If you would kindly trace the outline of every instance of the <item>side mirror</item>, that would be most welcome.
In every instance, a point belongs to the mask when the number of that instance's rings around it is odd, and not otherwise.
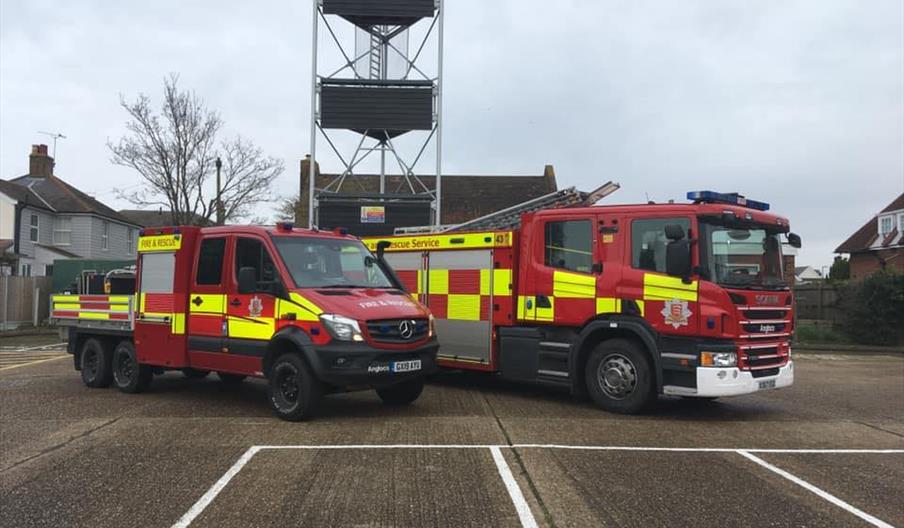
[[[800,236],[794,233],[789,232],[787,235],[788,244],[795,248],[801,248],[802,241]]]
[[[383,255],[385,250],[391,246],[391,242],[386,240],[381,240],[377,242],[377,257],[379,260],[383,260]]]
[[[666,273],[671,276],[686,278],[690,277],[691,271],[691,261],[690,242],[683,238],[679,240],[674,240],[669,243],[666,248]]]
[[[238,280],[238,294],[244,294],[255,293],[257,285],[256,272],[255,268],[251,267],[243,267],[239,269]]]
[[[676,224],[669,224],[664,227],[666,238],[672,241],[680,240],[685,238],[685,231],[680,225]]]

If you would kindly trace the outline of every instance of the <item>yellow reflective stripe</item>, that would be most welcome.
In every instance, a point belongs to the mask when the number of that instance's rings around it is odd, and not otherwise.
[[[315,316],[313,320],[317,320],[316,316],[318,316],[323,313],[323,310],[300,294],[295,292],[290,292],[290,300],[296,303],[307,310],[309,314]]]
[[[479,269],[480,277],[480,283],[479,287],[480,295],[490,295],[490,289],[491,281],[490,279],[492,270],[488,269]]]
[[[372,251],[376,251],[376,246],[379,241],[384,240],[390,241],[392,245],[384,251],[390,252],[395,251],[423,251],[447,249],[468,249],[502,247],[512,247],[512,231],[506,231],[494,232],[469,233],[459,234],[427,235],[397,236],[363,238],[362,242]]]
[[[179,250],[181,247],[182,237],[178,234],[173,234],[169,235],[160,235],[139,237],[138,242],[138,252],[170,252]]]
[[[144,313],[145,302],[146,298],[146,293],[140,293],[139,296],[139,306],[138,311],[142,313]]]
[[[262,339],[267,340],[271,338],[274,332],[275,324],[275,319],[271,317],[243,318],[228,316],[228,336],[236,338]]]
[[[596,289],[596,278],[592,276],[555,270],[553,277],[553,296],[564,298],[591,298],[595,297]]]
[[[690,301],[697,301],[698,281],[693,281],[689,284],[685,284],[680,278],[648,273],[644,275],[644,285],[643,296],[645,300],[671,300],[676,299]]]
[[[495,296],[508,296],[512,294],[511,286],[512,274],[512,269],[480,269],[480,295],[490,295],[490,279],[492,271],[492,294]]]
[[[621,300],[616,298],[596,298],[596,314],[609,313],[621,313]]]
[[[447,319],[476,321],[480,320],[480,300],[481,296],[478,294],[450,294],[447,298]]]
[[[127,303],[131,300],[131,296],[110,296],[108,300],[112,303]]]
[[[439,269],[435,270],[431,269],[428,273],[428,294],[448,294],[448,280],[449,270],[445,269]]]
[[[128,304],[119,304],[111,303],[109,310],[115,312],[128,312],[129,308]]]
[[[643,317],[645,314],[645,302],[642,300],[635,300],[635,302],[639,308],[640,314]]]
[[[535,297],[531,296],[519,296],[517,300],[518,307],[517,308],[517,319],[532,320],[535,316]],[[528,308],[527,306],[529,300],[532,307]]]
[[[109,314],[101,312],[79,312],[78,317],[84,319],[109,319]]]
[[[53,298],[54,302],[79,302],[79,295],[54,295]]]
[[[191,293],[188,300],[190,313],[208,313],[221,314],[226,312],[226,294],[203,294]],[[196,304],[195,300],[200,298],[201,302]]]
[[[155,318],[171,318],[173,314],[169,313],[157,312],[143,312],[142,311],[143,315]]]
[[[424,292],[423,287],[423,280],[424,282],[423,274],[423,270],[419,269],[417,271],[417,276],[415,288],[415,291],[411,293],[419,294]]]
[[[60,303],[55,300],[54,309],[59,310],[80,310],[80,304],[76,303]]]
[[[185,313],[173,313],[171,321],[171,334],[185,334]]]
[[[277,299],[275,306],[275,315],[280,318],[285,318],[286,315],[294,314],[296,321],[306,321],[313,322],[318,320],[319,309],[314,313],[310,310],[291,302],[281,299]]]

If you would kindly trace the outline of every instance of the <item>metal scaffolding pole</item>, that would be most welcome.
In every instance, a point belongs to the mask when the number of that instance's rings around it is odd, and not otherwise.
[[[314,227],[315,216],[314,212],[315,202],[314,194],[315,188],[316,146],[317,116],[316,117],[317,107],[317,89],[318,85],[317,68],[318,42],[318,31],[319,1],[312,1],[313,8],[312,15],[312,70],[311,93],[310,159],[309,170],[308,195],[308,228]]]
[[[444,0],[437,0],[438,10],[438,53],[437,92],[436,105],[437,103],[436,132],[436,167],[435,190],[435,202],[436,206],[435,217],[435,225],[438,226],[442,225],[441,217],[442,175],[442,95],[443,73],[443,52],[444,4]]]

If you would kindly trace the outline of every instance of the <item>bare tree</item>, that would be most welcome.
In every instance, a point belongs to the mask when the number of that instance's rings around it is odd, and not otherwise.
[[[233,221],[249,216],[255,205],[272,200],[271,185],[284,169],[283,161],[265,155],[261,149],[245,139],[237,137],[217,143],[217,135],[224,124],[218,113],[207,108],[202,100],[193,92],[178,90],[178,76],[173,74],[164,80],[164,100],[159,114],[152,109],[150,98],[142,93],[132,102],[122,98],[120,103],[129,115],[126,127],[128,133],[115,143],[107,141],[114,164],[131,168],[138,172],[142,180],[140,188],[129,192],[117,191],[119,196],[140,207],[161,206],[171,210],[173,225],[193,225]],[[211,180],[216,172],[215,162],[218,156],[222,158],[220,197],[222,208],[218,211],[216,186]]]
[[[290,197],[284,197],[280,199],[274,212],[274,218],[276,222],[295,222],[299,198],[298,195]]]

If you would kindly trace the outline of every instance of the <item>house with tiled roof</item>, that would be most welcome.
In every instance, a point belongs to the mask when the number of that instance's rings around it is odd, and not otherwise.
[[[134,259],[139,225],[101,202],[67,183],[54,174],[54,160],[48,154],[46,145],[33,145],[29,160],[29,173],[7,181],[0,179],[0,273],[30,276],[51,275],[54,260],[78,258],[113,260]]]
[[[850,263],[851,279],[856,280],[867,276],[881,269],[894,270],[904,273],[904,192],[894,200],[835,249],[835,253],[850,255]]]

